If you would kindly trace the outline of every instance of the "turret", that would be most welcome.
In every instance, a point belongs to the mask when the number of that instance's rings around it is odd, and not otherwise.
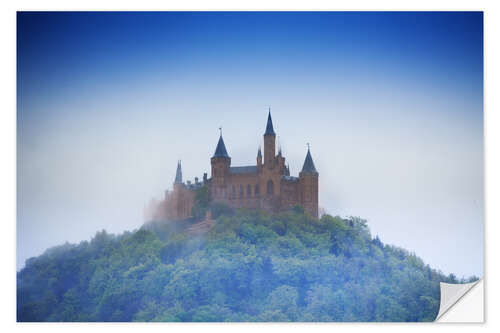
[[[176,174],[174,182],[174,189],[183,183],[182,180],[182,175],[181,162],[182,161],[178,160],[177,168],[176,170]]]
[[[316,169],[311,155],[310,150],[309,143],[308,145],[308,149],[305,160],[303,166],[302,170],[301,170],[300,174],[314,175],[317,176],[319,175]]]
[[[310,215],[314,217],[318,217],[318,182],[319,174],[316,169],[310,152],[309,143],[308,145],[308,149],[302,170],[299,174],[299,179],[301,191],[301,202],[304,208]]]
[[[278,154],[275,158],[276,163],[278,167],[279,173],[283,175],[286,174],[285,159],[282,154],[281,143],[280,145],[279,136],[278,139]]]
[[[262,166],[262,157],[261,148],[259,145],[257,156],[257,165],[258,167]]]
[[[229,179],[229,170],[231,162],[231,159],[228,154],[225,146],[221,131],[218,143],[216,149],[212,158],[211,157],[211,162],[212,184],[213,184],[212,191],[213,198],[221,198],[226,196],[226,192],[225,188],[227,183]]]
[[[264,136],[264,164],[267,168],[271,168],[274,166],[275,156],[275,143],[276,135],[274,131],[273,126],[272,120],[270,112],[270,107],[269,110],[267,122],[266,129]]]

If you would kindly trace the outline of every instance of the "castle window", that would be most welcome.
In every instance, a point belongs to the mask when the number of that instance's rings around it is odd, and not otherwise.
[[[244,192],[243,185],[240,185],[239,197],[242,198],[243,198]]]
[[[236,198],[236,189],[235,185],[232,185],[232,197],[235,198]]]
[[[254,189],[255,196],[258,196],[260,193],[260,189],[259,184],[256,184],[255,187],[255,191]]]
[[[267,194],[269,195],[273,195],[274,193],[274,185],[272,180],[269,180],[267,183]]]
[[[247,185],[247,197],[251,197],[251,185]]]

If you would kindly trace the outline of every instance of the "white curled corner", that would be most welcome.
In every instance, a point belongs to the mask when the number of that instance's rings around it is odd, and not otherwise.
[[[483,322],[484,318],[483,313],[483,300],[484,298],[483,279],[475,282],[463,284],[456,284],[440,283],[440,288],[441,296],[439,312],[435,320],[437,322]]]

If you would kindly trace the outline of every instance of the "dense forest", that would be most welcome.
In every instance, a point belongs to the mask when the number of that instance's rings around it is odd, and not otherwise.
[[[27,260],[25,267],[17,275],[17,321],[381,321],[433,321],[438,312],[440,295],[439,282],[457,283],[475,280],[475,277],[459,280],[453,275],[446,276],[431,268],[415,255],[401,248],[382,243],[378,237],[372,238],[365,220],[358,218],[343,218],[324,215],[319,219],[308,216],[301,207],[274,215],[245,209],[234,211],[222,205],[212,206],[215,223],[207,232],[192,235],[185,230],[196,221],[160,222],[148,223],[138,230],[117,235],[99,232],[89,241],[84,241],[77,245],[67,244],[49,249],[40,256]],[[201,216],[207,207],[197,207],[196,215]]]

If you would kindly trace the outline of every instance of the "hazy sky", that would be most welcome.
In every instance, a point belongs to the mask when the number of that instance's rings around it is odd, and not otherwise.
[[[306,155],[306,142],[310,142],[313,158],[320,175],[320,205],[332,215],[366,217],[373,235],[378,234],[382,242],[397,245],[416,253],[434,268],[460,276],[483,275],[484,218],[483,163],[483,13],[210,13],[18,13],[17,83],[18,123],[18,178],[17,267],[21,268],[28,257],[41,254],[47,247],[89,239],[100,229],[116,233],[141,227],[143,204],[172,186],[177,160],[181,158],[185,180],[210,172],[210,158],[216,147],[220,125],[233,165],[253,164],[264,132],[268,106],[271,106],[274,125],[293,176],[298,174]]]

